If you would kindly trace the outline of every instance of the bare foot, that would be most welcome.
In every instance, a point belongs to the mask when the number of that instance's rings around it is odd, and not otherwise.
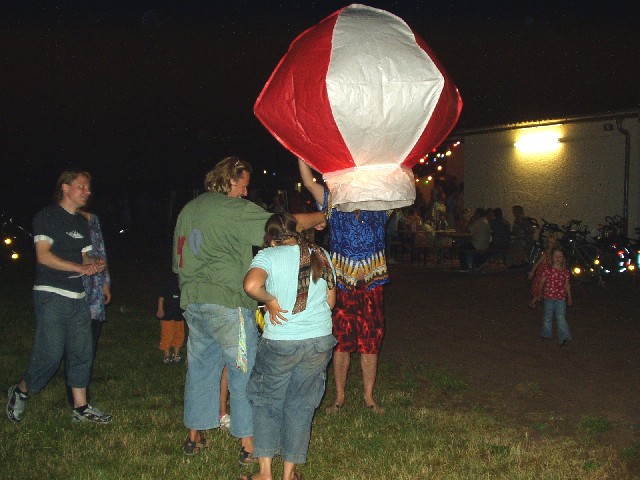
[[[326,408],[325,413],[330,414],[337,413],[341,411],[341,410],[344,406],[344,404],[338,404],[336,403]]]
[[[371,403],[373,404],[367,404],[366,407],[368,409],[374,413],[379,414],[383,414],[385,413],[385,409],[375,403]]]

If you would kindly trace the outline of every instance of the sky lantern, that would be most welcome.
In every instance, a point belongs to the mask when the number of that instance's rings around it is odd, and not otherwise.
[[[446,138],[457,122],[462,106],[459,92],[427,44],[400,18],[386,11],[358,4],[353,4],[339,10],[299,35],[292,43],[263,88],[254,106],[255,115],[279,142],[296,156],[321,173],[331,193],[333,206],[345,212],[358,209],[383,210],[411,205],[415,199],[415,183],[411,168],[428,152],[435,148]]]

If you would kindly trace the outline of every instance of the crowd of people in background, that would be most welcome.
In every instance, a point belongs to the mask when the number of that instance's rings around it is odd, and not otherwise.
[[[436,183],[432,190],[431,200],[426,202],[419,191],[414,204],[394,211],[391,216],[386,228],[387,252],[393,252],[393,244],[399,244],[407,248],[417,245],[432,245],[438,249],[454,250],[461,270],[470,271],[483,268],[490,263],[497,263],[510,268],[523,268],[527,265],[527,258],[533,244],[534,230],[527,218],[521,205],[512,205],[513,225],[507,220],[501,207],[478,207],[473,210],[465,206],[463,197],[464,183],[456,184],[454,180],[447,189],[447,183]]]

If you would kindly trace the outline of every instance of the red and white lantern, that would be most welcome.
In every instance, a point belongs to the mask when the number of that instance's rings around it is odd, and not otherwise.
[[[411,168],[428,152],[439,145],[456,125],[463,104],[458,90],[424,41],[400,18],[388,12],[363,5],[353,4],[334,13],[297,37],[268,80],[254,106],[255,115],[283,146],[321,173],[331,192],[333,205],[344,211],[359,209],[383,210],[411,205],[415,200],[415,183]]]

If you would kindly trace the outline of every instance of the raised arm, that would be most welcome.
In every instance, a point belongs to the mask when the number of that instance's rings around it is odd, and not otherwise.
[[[320,184],[314,182],[313,178],[313,173],[311,169],[302,159],[298,159],[298,163],[301,179],[303,184],[313,197],[316,202],[320,205],[322,205],[324,200],[324,187]]]
[[[315,228],[319,230],[323,229],[326,225],[326,217],[325,212],[317,211],[318,212],[304,213],[299,213],[291,214],[296,218],[297,224],[297,228],[296,226],[298,232],[303,232],[310,229]]]

